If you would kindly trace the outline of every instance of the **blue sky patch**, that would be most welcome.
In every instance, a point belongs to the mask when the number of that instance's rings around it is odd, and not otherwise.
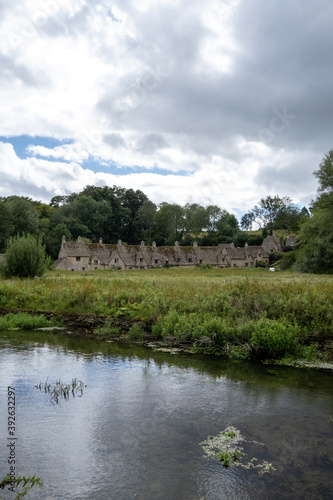
[[[71,140],[73,139],[60,140],[50,137],[34,136],[24,135],[19,136],[9,137],[0,136],[0,141],[5,143],[9,143],[13,145],[16,154],[20,159],[25,159],[31,156],[27,151],[27,146],[43,146],[47,148],[52,149],[58,146],[65,144],[69,144],[75,141]],[[58,159],[50,158],[50,161],[59,161]]]

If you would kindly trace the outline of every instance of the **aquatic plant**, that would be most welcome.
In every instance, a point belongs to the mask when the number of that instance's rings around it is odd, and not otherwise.
[[[8,475],[0,482],[0,489],[4,490],[5,486],[10,486],[13,492],[16,492],[16,496],[12,500],[19,500],[25,496],[35,485],[41,487],[44,485],[40,478],[36,478],[36,475],[26,477],[26,476],[19,477],[14,479]],[[23,488],[20,493],[14,489],[21,486]]]
[[[264,461],[258,463],[254,463],[258,460],[254,457],[250,460],[246,462],[242,462],[242,457],[246,457],[243,451],[243,447],[239,444],[247,441],[241,434],[239,429],[229,426],[226,429],[215,436],[208,436],[208,439],[200,443],[204,451],[204,456],[207,458],[212,458],[220,461],[226,469],[227,468],[233,466],[238,466],[247,469],[253,468],[259,470],[259,474],[261,475],[272,470],[276,470],[271,463]]]
[[[40,390],[50,394],[51,398],[50,399],[52,403],[59,403],[59,399],[63,397],[65,400],[69,400],[71,393],[73,397],[82,397],[84,387],[86,387],[83,382],[75,378],[74,378],[70,384],[65,384],[60,381],[60,378],[55,384],[51,384],[46,380],[44,383],[40,382],[35,387]]]

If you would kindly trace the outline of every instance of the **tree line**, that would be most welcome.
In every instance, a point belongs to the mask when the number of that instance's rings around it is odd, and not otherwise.
[[[127,189],[115,186],[111,187],[86,186],[81,192],[67,195],[53,197],[49,204],[19,196],[0,197],[0,253],[5,251],[7,241],[17,235],[30,234],[38,237],[43,243],[49,256],[53,259],[57,258],[63,234],[69,242],[80,236],[87,241],[98,242],[101,237],[105,243],[115,243],[120,239],[129,244],[139,244],[143,239],[148,245],[155,241],[158,246],[173,245],[176,240],[182,245],[190,245],[196,240],[199,245],[207,246],[234,242],[236,246],[244,246],[246,242],[250,245],[260,245],[264,237],[274,230],[283,229],[294,234],[298,233],[303,246],[298,255],[289,259],[291,264],[297,261],[299,268],[306,272],[333,272],[333,252],[332,248],[333,228],[333,149],[325,157],[314,174],[319,181],[318,196],[312,204],[310,212],[304,207],[300,209],[289,197],[271,196],[264,197],[248,212],[243,215],[239,224],[234,214],[216,205],[203,206],[196,203],[182,205],[163,202],[158,205],[154,203],[140,190]],[[256,232],[248,231],[251,229],[261,229]]]
[[[182,245],[192,245],[194,240],[204,246],[233,242],[238,246],[244,246],[245,242],[254,245],[260,245],[267,230],[282,228],[296,230],[298,221],[303,215],[303,211],[299,211],[295,208],[289,210],[289,202],[286,198],[270,197],[260,201],[261,205],[265,205],[265,213],[257,216],[260,224],[263,217],[268,217],[270,223],[262,224],[263,232],[258,234],[248,234],[249,224],[245,215],[241,222],[241,228],[234,214],[216,205],[203,206],[196,203],[182,205],[163,202],[156,206],[142,191],[117,187],[106,187],[86,186],[81,193],[72,193],[67,196],[56,196],[47,204],[24,197],[12,196],[0,199],[0,252],[4,251],[6,242],[12,236],[27,233],[41,237],[46,247],[47,252],[53,259],[57,258],[62,236],[65,235],[68,241],[77,239],[78,235],[88,241],[98,242],[101,237],[105,243],[115,243],[120,239],[129,244],[137,244],[144,239],[148,245],[155,241],[158,246],[173,245],[176,240]],[[255,208],[257,215],[259,211]]]

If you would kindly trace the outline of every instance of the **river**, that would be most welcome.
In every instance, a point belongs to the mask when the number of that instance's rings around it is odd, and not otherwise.
[[[214,357],[156,352],[134,345],[107,343],[37,332],[0,332],[0,463],[3,478],[9,471],[9,443],[15,445],[15,475],[36,475],[43,480],[43,489],[34,487],[25,498],[36,500],[130,500],[238,500],[281,499],[328,500],[333,497],[333,395],[332,373],[247,363],[235,363]],[[258,470],[235,467],[224,468],[219,461],[205,457],[200,443],[210,435],[214,436],[230,425],[238,428],[247,441],[243,446],[248,458],[269,461],[277,469],[260,476]],[[40,383],[71,382],[75,377],[86,385],[82,394],[52,402],[49,393],[34,387]],[[15,441],[8,435],[8,387],[15,389]],[[13,494],[5,489],[0,495],[5,500],[14,498]]]

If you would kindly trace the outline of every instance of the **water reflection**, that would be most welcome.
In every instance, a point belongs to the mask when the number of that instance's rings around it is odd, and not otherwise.
[[[220,359],[186,355],[173,356],[162,352],[153,352],[139,346],[91,341],[34,332],[13,332],[0,334],[0,419],[2,442],[0,451],[1,469],[6,471],[6,385],[16,386],[18,403],[19,467],[22,474],[38,474],[44,481],[44,489],[30,494],[30,498],[99,499],[190,500],[312,498],[327,498],[332,487],[332,425],[328,415],[333,415],[332,398],[332,376],[328,373],[227,362]],[[249,439],[264,443],[258,458],[272,462],[277,468],[276,472],[260,478],[255,470],[223,469],[220,463],[204,459],[200,442],[224,429],[228,425],[235,425]],[[53,407],[47,395],[35,390],[35,384],[48,378],[51,382],[60,378],[65,383],[77,378],[88,384],[83,397],[60,402]],[[259,453],[248,445],[247,453]]]

